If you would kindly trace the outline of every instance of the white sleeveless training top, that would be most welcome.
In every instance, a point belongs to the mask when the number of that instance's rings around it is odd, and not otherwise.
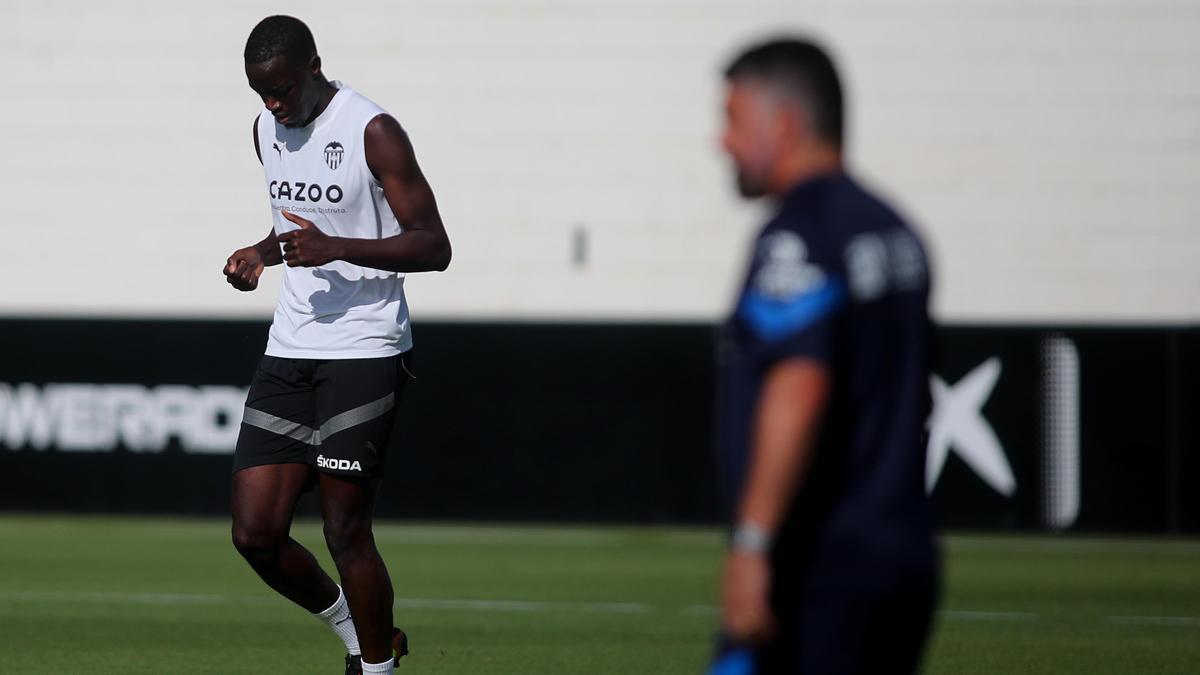
[[[383,189],[366,164],[363,138],[366,125],[385,110],[336,80],[337,92],[324,111],[305,128],[287,128],[277,123],[268,110],[259,115],[256,129],[276,235],[299,228],[280,213],[283,209],[313,222],[324,234],[346,238],[379,239],[399,234],[402,230],[384,197]],[[409,350],[412,346],[403,274],[358,266],[340,260],[318,267],[283,267],[284,276],[265,353],[279,358],[338,359],[388,357]]]

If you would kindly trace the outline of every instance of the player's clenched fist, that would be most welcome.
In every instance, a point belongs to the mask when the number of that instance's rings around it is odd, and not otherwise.
[[[250,291],[255,290],[265,265],[263,258],[258,249],[254,245],[236,251],[229,257],[223,271],[228,282],[235,288],[241,291]]]
[[[290,267],[311,267],[323,265],[341,257],[338,239],[324,234],[310,221],[287,211],[281,211],[283,217],[297,225],[300,229],[287,232],[278,236],[278,240],[283,246],[283,260]]]

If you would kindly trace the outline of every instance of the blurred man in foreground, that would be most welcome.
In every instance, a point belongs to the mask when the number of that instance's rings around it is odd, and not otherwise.
[[[909,673],[918,667],[937,593],[937,558],[924,482],[923,428],[927,415],[928,268],[922,245],[909,226],[886,205],[855,182],[843,169],[843,95],[835,68],[821,47],[790,38],[759,45],[743,53],[728,67],[724,148],[734,163],[742,196],[770,198],[776,210],[759,234],[730,325],[722,363],[722,442],[735,522],[723,580],[723,636],[713,673]]]

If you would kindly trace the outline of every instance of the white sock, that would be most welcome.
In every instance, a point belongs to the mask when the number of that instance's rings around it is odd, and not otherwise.
[[[362,662],[363,674],[381,674],[392,675],[394,672],[394,656],[382,663],[376,664],[367,663],[365,660]]]
[[[354,655],[362,654],[352,618],[342,589],[338,585],[338,597],[334,604],[325,610],[313,615],[327,624],[330,628],[343,642],[349,654]]]

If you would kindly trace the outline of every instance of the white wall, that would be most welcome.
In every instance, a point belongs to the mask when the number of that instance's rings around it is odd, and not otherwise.
[[[342,79],[393,111],[408,129],[440,202],[456,251],[450,272],[409,278],[410,301],[417,317],[715,318],[725,311],[758,210],[737,202],[716,144],[722,64],[747,40],[791,29],[809,30],[834,45],[851,93],[852,164],[922,225],[940,266],[936,313],[949,320],[1200,321],[1200,2],[1042,0],[777,2],[564,0],[407,2],[179,3],[3,0],[0,51],[8,79],[0,118],[5,134],[0,190],[5,202],[0,314],[269,316],[279,274],[255,294],[238,294],[224,284],[219,269],[231,249],[258,240],[269,226],[266,197],[250,140],[250,124],[260,104],[242,79],[241,47],[260,17],[284,9],[309,21],[329,76]],[[571,265],[571,233],[581,226],[589,234],[590,258],[582,269]]]

